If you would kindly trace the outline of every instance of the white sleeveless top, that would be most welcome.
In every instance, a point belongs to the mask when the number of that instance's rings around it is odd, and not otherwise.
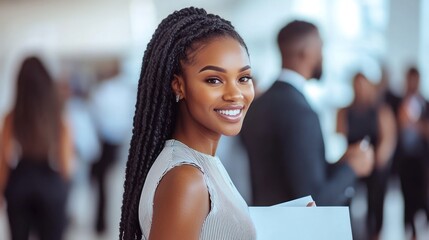
[[[200,240],[233,240],[249,240],[256,239],[256,232],[248,210],[248,206],[235,187],[218,157],[214,157],[197,151],[176,140],[167,140],[163,149],[150,169],[142,191],[139,207],[139,219],[144,239],[148,239],[151,226],[153,210],[153,201],[156,189],[163,176],[170,170],[177,166],[184,165],[191,165],[199,169],[203,174],[210,198],[210,211],[203,224],[200,236]]]

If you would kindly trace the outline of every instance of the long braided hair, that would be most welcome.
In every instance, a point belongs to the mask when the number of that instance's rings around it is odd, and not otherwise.
[[[172,13],[161,22],[152,37],[144,54],[141,72],[138,85],[138,90],[132,137],[129,152],[124,185],[124,191],[120,227],[120,239],[142,239],[142,234],[138,218],[138,209],[141,193],[149,170],[164,146],[167,139],[171,138],[175,127],[178,108],[171,85],[174,75],[181,75],[181,61],[188,62],[192,60],[190,56],[197,44],[203,44],[217,37],[226,36],[234,38],[247,50],[245,43],[229,22],[216,15],[209,14],[203,9],[189,7]]]

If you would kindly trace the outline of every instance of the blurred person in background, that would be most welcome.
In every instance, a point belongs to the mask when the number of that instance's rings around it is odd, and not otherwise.
[[[371,175],[363,179],[367,186],[367,215],[368,239],[379,239],[379,235],[382,227],[383,219],[384,198],[387,186],[392,155],[396,146],[396,127],[394,115],[390,107],[382,102],[378,101],[377,90],[375,86],[361,73],[357,73],[353,79],[354,99],[350,106],[339,111],[337,117],[337,132],[341,133],[346,136],[348,144],[352,145],[361,141],[367,136],[370,144],[374,146],[375,156],[375,165]]]
[[[55,83],[40,59],[33,57],[28,57],[23,62],[18,75],[16,99],[15,104],[11,112],[6,116],[1,134],[0,171],[0,190],[5,196],[12,240],[20,240],[29,239],[30,233],[35,233],[41,240],[57,240],[62,238],[66,225],[66,205],[69,188],[68,184],[72,171],[73,147],[69,127],[63,115]]]
[[[80,68],[75,67],[67,64],[62,68],[68,70],[61,73],[58,83],[60,95],[65,112],[68,119],[73,137],[73,144],[75,151],[74,172],[71,181],[72,182],[70,190],[67,210],[69,222],[69,226],[72,230],[79,222],[84,222],[91,214],[95,208],[95,204],[88,204],[88,201],[96,203],[88,192],[91,191],[89,181],[89,170],[91,165],[99,155],[100,151],[99,140],[89,106],[89,94],[90,90],[89,86],[94,78],[91,73]]]
[[[428,140],[425,134],[429,121],[429,104],[420,93],[420,76],[419,72],[416,68],[411,67],[406,74],[405,94],[400,103],[397,112],[397,121],[399,130],[398,149],[398,169],[404,200],[404,219],[406,227],[411,229],[414,239],[416,236],[416,230],[414,222],[416,214],[419,210],[424,210],[429,219],[427,168],[427,162],[429,157]]]
[[[135,93],[124,78],[126,76],[121,72],[119,60],[115,59],[102,64],[98,71],[98,83],[91,92],[90,101],[90,109],[96,129],[101,148],[101,153],[96,161],[92,164],[90,172],[91,176],[97,190],[98,195],[95,220],[95,229],[97,233],[101,234],[106,231],[106,217],[108,202],[106,184],[107,186],[107,175],[112,167],[117,162],[121,148],[127,141],[131,133],[132,120],[133,114],[133,106],[135,99]]]
[[[243,125],[242,138],[250,159],[253,200],[254,205],[271,205],[308,195],[312,195],[318,205],[345,205],[349,200],[352,194],[354,185],[357,178],[366,176],[372,171],[373,163],[373,152],[372,148],[359,143],[350,146],[344,156],[338,163],[330,165],[326,160],[324,142],[317,113],[312,109],[303,93],[304,86],[309,79],[320,79],[322,72],[322,41],[316,26],[311,23],[303,21],[293,21],[281,29],[278,35],[277,40],[282,59],[282,70],[278,80],[272,85],[270,89],[254,102]]]
[[[60,82],[61,92],[64,107],[70,122],[73,136],[73,142],[75,149],[77,162],[76,167],[75,181],[82,181],[83,179],[87,179],[89,166],[100,155],[100,145],[95,124],[93,118],[90,103],[90,86],[94,80],[94,77],[81,69],[81,68],[76,67],[64,74]]]
[[[392,111],[394,116],[396,129],[396,134],[398,131],[398,125],[396,119],[398,112],[399,106],[401,102],[401,97],[394,93],[391,89],[389,84],[390,80],[389,72],[386,66],[382,64],[381,71],[381,78],[380,82],[376,85],[378,97],[378,101],[385,104],[389,106]],[[395,148],[392,158],[392,162],[390,168],[390,172],[391,176],[398,176],[398,149],[397,147],[398,137],[396,137]]]
[[[393,111],[395,117],[397,115],[397,111],[401,100],[400,96],[398,96],[391,90],[389,82],[390,77],[389,74],[388,70],[386,66],[382,66],[381,69],[381,78],[380,82],[376,85],[377,95],[378,101],[384,102],[386,104],[391,107],[392,112]]]

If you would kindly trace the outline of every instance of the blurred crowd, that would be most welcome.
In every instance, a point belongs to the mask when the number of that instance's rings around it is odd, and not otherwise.
[[[428,195],[429,131],[429,105],[420,92],[420,73],[415,67],[410,67],[404,75],[404,89],[402,95],[397,96],[388,89],[388,73],[384,70],[380,84],[372,84],[363,73],[358,73],[353,77],[354,101],[346,108],[339,110],[337,118],[337,131],[345,135],[349,145],[364,138],[368,137],[375,150],[375,160],[373,170],[368,177],[361,179],[367,187],[367,202],[368,206],[367,217],[368,229],[370,233],[379,233],[382,229],[384,202],[388,181],[391,177],[399,177],[404,203],[404,222],[415,238],[416,233],[415,220],[417,212],[421,209],[429,218],[428,203]]]
[[[374,84],[365,74],[363,70],[356,71],[350,82],[355,96],[349,106],[338,110],[336,131],[346,138],[347,148],[343,156],[336,163],[328,164],[326,158],[324,139],[318,116],[305,91],[305,86],[310,79],[319,80],[322,74],[322,40],[316,26],[311,23],[303,21],[292,21],[281,29],[278,34],[277,41],[282,59],[282,67],[281,74],[268,90],[255,100],[248,113],[239,139],[247,150],[250,173],[251,205],[272,205],[308,195],[312,195],[316,202],[323,206],[350,205],[356,194],[356,186],[360,184],[366,185],[367,199],[367,215],[364,233],[355,231],[355,239],[379,239],[383,223],[385,195],[389,179],[393,177],[399,177],[404,203],[404,224],[412,240],[417,238],[415,221],[417,213],[422,211],[429,220],[428,204],[429,162],[429,104],[420,91],[420,74],[417,68],[412,65],[404,74],[404,89],[399,97],[389,90],[389,73],[385,68],[378,84]]]
[[[63,239],[65,228],[77,220],[79,211],[76,204],[69,201],[78,198],[78,189],[85,185],[89,185],[95,194],[93,211],[94,219],[92,227],[97,234],[101,235],[106,232],[107,190],[106,175],[117,161],[122,147],[127,145],[131,130],[135,97],[135,87],[125,79],[118,59],[98,61],[82,64],[64,63],[59,79],[54,79],[40,56],[29,56],[24,58],[17,73],[15,103],[4,117],[0,140],[1,144],[0,165],[1,176],[0,185],[1,194],[0,203],[2,208],[6,205],[10,229],[11,239],[26,239],[35,235],[43,239]]]

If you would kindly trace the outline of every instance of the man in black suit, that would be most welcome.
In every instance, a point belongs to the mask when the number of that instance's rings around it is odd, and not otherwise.
[[[249,155],[252,181],[253,205],[271,205],[308,195],[312,195],[318,205],[345,205],[353,191],[353,186],[357,178],[368,175],[372,169],[374,160],[372,147],[365,145],[364,141],[351,146],[341,160],[337,164],[329,165],[325,158],[324,142],[318,117],[309,104],[302,92],[306,80],[314,78],[319,79],[322,72],[322,43],[317,27],[310,23],[301,21],[293,21],[284,27],[278,34],[278,43],[282,58],[282,72],[279,78],[270,89],[253,103],[248,112],[242,129],[241,136]]]

